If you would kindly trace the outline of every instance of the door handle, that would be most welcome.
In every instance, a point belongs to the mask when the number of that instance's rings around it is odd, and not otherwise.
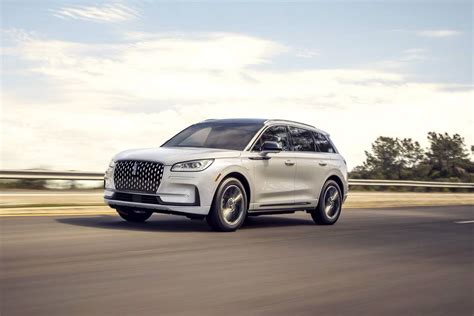
[[[294,161],[290,160],[286,160],[285,163],[285,165],[290,166],[292,166],[296,163]]]
[[[322,166],[326,166],[327,164],[327,162],[321,161],[319,161],[319,165]]]

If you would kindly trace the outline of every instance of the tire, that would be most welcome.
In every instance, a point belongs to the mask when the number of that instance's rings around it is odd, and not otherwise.
[[[238,179],[230,177],[223,180],[220,184],[217,190],[209,213],[206,218],[207,221],[211,228],[216,231],[227,232],[234,231],[242,225],[247,215],[248,203],[246,192],[244,187]]]
[[[315,223],[319,225],[332,225],[336,223],[341,213],[342,207],[342,195],[341,190],[338,184],[332,180],[328,180],[324,185],[320,195],[318,204],[316,208],[311,211],[311,215]]]
[[[129,222],[140,223],[145,222],[152,215],[152,211],[134,209],[128,208],[116,208],[117,212],[121,218],[122,218]]]

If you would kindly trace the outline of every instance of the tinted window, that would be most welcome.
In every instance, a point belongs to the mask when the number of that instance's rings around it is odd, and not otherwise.
[[[201,144],[204,144],[209,136],[210,132],[212,131],[212,127],[207,127],[198,130],[187,137],[183,139],[183,140],[180,144],[180,146],[191,147],[202,147]]]
[[[334,148],[327,137],[324,135],[320,133],[314,132],[314,134],[316,141],[317,146],[320,152],[334,153],[336,152]]]
[[[279,143],[281,146],[283,151],[288,151],[290,150],[289,139],[287,131],[287,128],[284,126],[272,126],[267,129],[262,135],[255,145],[252,150],[259,151],[261,147],[265,141],[271,141]]]
[[[315,143],[311,132],[307,130],[294,127],[289,127],[291,137],[294,151],[312,151],[312,152],[316,151]]]
[[[164,144],[161,146],[166,147],[189,147],[212,148],[236,150],[243,150],[255,134],[263,125],[259,123],[230,123],[206,122],[193,125],[180,132]]]

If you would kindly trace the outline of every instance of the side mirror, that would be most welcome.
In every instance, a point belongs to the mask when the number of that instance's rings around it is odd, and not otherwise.
[[[277,153],[283,150],[280,144],[276,142],[272,141],[265,141],[262,145],[260,150],[260,154],[264,156],[270,153]]]

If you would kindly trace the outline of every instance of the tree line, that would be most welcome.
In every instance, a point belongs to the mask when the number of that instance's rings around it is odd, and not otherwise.
[[[474,162],[469,159],[470,155],[463,138],[458,134],[451,135],[444,133],[429,132],[427,136],[429,147],[423,148],[418,142],[410,138],[397,138],[381,136],[376,139],[373,143],[370,151],[365,151],[366,158],[362,165],[355,167],[349,174],[350,178],[359,179],[415,180],[427,180],[461,182],[473,182],[474,178]]]

